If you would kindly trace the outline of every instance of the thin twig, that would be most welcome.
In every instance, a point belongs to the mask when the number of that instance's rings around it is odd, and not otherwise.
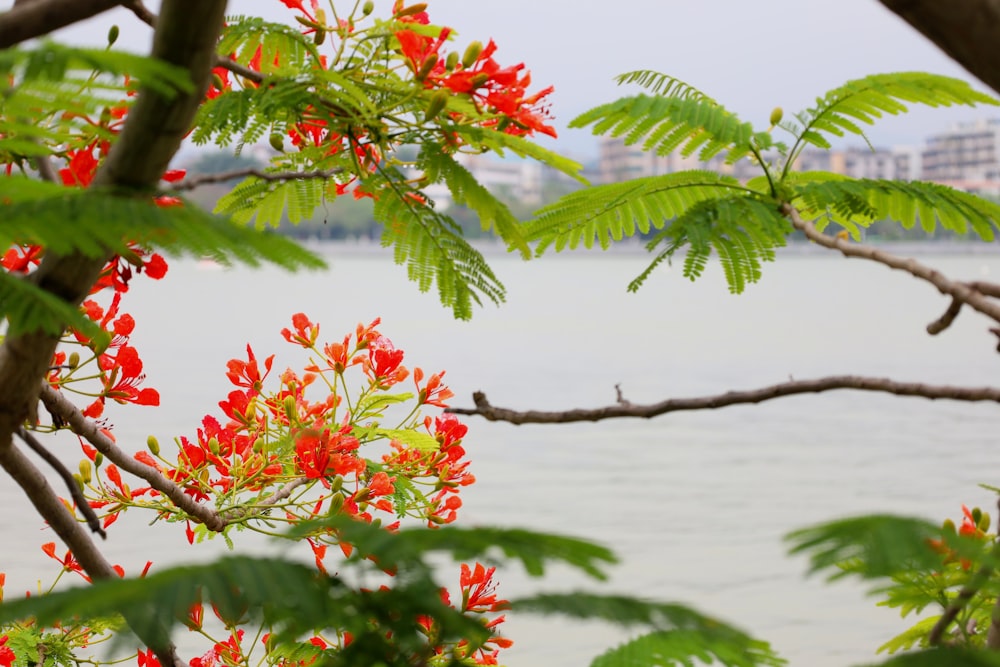
[[[156,27],[156,23],[157,17],[143,4],[142,0],[127,0],[121,3],[126,8],[132,11],[141,21],[154,28]]]
[[[515,410],[493,407],[482,392],[472,394],[476,408],[447,408],[448,413],[480,416],[492,421],[501,421],[515,424],[538,423],[561,423],[604,420],[614,418],[650,418],[673,412],[716,409],[733,405],[758,403],[790,395],[816,393],[840,389],[851,389],[934,399],[946,399],[971,402],[982,401],[1000,402],[1000,388],[988,387],[965,387],[896,381],[888,378],[845,375],[806,380],[795,380],[752,390],[736,391],[701,397],[668,399],[654,404],[618,404],[592,409],[574,409],[561,411]]]
[[[936,335],[947,329],[954,321],[960,312],[963,304],[961,300],[957,298],[953,298],[947,310],[937,319],[927,325],[926,330],[930,335]]]
[[[228,525],[244,519],[252,514],[255,515],[260,513],[260,508],[264,508],[273,507],[290,496],[294,490],[306,484],[309,480],[304,477],[299,477],[289,482],[273,494],[255,505],[252,512],[249,508],[238,507],[230,509],[221,513],[222,518]]]
[[[105,540],[107,536],[98,517],[84,496],[73,476],[63,463],[43,446],[33,434],[22,427],[17,434],[28,446],[57,472],[69,490],[70,494],[79,510],[83,515],[92,532],[99,534]]]
[[[327,179],[343,172],[343,168],[300,172],[267,172],[254,168],[246,168],[219,173],[199,175],[188,178],[173,185],[172,189],[176,191],[191,190],[204,185],[224,182],[238,178],[253,176],[265,181],[282,181],[316,179]]]
[[[112,440],[102,433],[96,424],[86,418],[78,408],[61,393],[44,382],[40,397],[49,412],[60,417],[67,426],[75,433],[86,440],[118,467],[146,481],[154,489],[166,496],[180,509],[204,524],[210,531],[221,532],[227,525],[216,511],[195,501],[185,493],[183,488],[167,478],[156,469],[137,460],[120,449]]]
[[[811,221],[803,219],[795,208],[788,204],[783,204],[780,211],[789,218],[795,228],[803,232],[807,238],[821,246],[841,252],[844,256],[865,259],[882,264],[892,269],[900,270],[932,284],[942,293],[954,297],[1000,324],[1000,304],[990,300],[984,294],[965,283],[951,280],[936,270],[924,265],[912,258],[903,258],[865,244],[856,243],[824,234],[818,231]]]
[[[221,67],[255,83],[259,84],[263,82],[264,78],[263,74],[239,63],[230,58],[221,56],[216,61],[216,67]]]

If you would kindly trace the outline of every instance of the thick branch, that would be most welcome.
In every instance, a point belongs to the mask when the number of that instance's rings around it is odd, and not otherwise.
[[[787,382],[752,390],[734,391],[702,397],[669,399],[653,404],[634,404],[620,400],[616,404],[594,409],[576,409],[561,411],[519,411],[491,406],[483,392],[473,393],[475,408],[449,408],[445,411],[456,414],[481,416],[491,421],[502,421],[514,424],[539,423],[561,423],[602,420],[621,417],[650,418],[673,412],[716,409],[733,405],[758,403],[790,395],[816,393],[839,389],[851,389],[934,399],[947,399],[963,401],[987,401],[1000,402],[1000,388],[986,387],[962,387],[897,381],[885,378],[846,375]]]
[[[239,178],[254,176],[262,180],[276,182],[293,180],[326,179],[343,172],[343,168],[300,172],[267,172],[254,168],[246,168],[225,172],[193,176],[173,185],[172,190],[181,191],[191,190],[204,185],[220,183]]]
[[[995,47],[1000,41],[1000,0],[949,0],[945,2],[938,0],[880,0],[883,5],[895,13],[939,47],[949,56],[995,91],[1000,92],[1000,51]]]
[[[0,15],[0,48],[7,48],[33,38],[48,34],[55,30],[89,18],[122,4],[119,0],[36,0],[28,3],[18,3],[10,10]]]
[[[193,500],[180,486],[163,476],[158,470],[140,462],[123,451],[91,421],[63,394],[45,383],[41,391],[40,397],[45,406],[52,415],[62,420],[74,433],[84,438],[116,466],[144,480],[154,489],[166,496],[180,509],[198,520],[211,530],[218,532],[225,528],[225,523],[216,511]]]
[[[789,217],[794,227],[804,233],[808,239],[824,247],[840,251],[845,256],[865,259],[880,263],[893,269],[900,270],[932,284],[942,293],[953,297],[1000,323],[1000,305],[966,283],[951,280],[936,270],[924,265],[912,258],[902,258],[874,247],[830,236],[819,232],[811,221],[803,219],[794,207],[784,203],[781,208],[783,214]]]

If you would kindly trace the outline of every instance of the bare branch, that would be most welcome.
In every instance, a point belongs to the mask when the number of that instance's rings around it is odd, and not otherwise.
[[[142,0],[126,0],[121,4],[134,13],[141,21],[154,28],[156,27],[156,21],[157,17],[143,4]]]
[[[949,327],[953,322],[960,312],[963,303],[959,298],[954,298],[943,315],[929,324],[926,328],[927,332],[931,335],[937,335]],[[978,281],[966,283],[969,287],[986,296],[996,298],[1000,298],[1000,285],[993,283]]]
[[[221,532],[225,527],[225,523],[216,511],[195,501],[178,485],[164,476],[157,470],[133,458],[119,448],[111,439],[104,435],[95,423],[87,419],[80,411],[65,395],[51,387],[48,383],[44,383],[40,394],[40,398],[50,413],[61,420],[75,433],[86,440],[118,467],[146,481],[150,486],[170,499],[176,506],[202,523],[212,531]]]
[[[515,424],[538,423],[561,423],[602,420],[623,417],[650,418],[673,412],[716,409],[733,405],[758,403],[786,396],[823,392],[840,389],[851,389],[934,399],[946,399],[971,402],[984,401],[1000,402],[1000,388],[988,387],[964,387],[907,382],[901,382],[886,378],[844,375],[808,380],[795,380],[752,390],[734,391],[702,397],[669,399],[653,404],[620,403],[599,408],[558,411],[519,411],[492,406],[482,392],[472,394],[476,408],[447,408],[446,413],[481,416],[491,421],[501,421]]]
[[[227,57],[219,56],[216,62],[216,67],[221,67],[242,77],[255,83],[262,83],[264,79],[264,75]]]
[[[108,538],[95,512],[87,501],[72,475],[62,462],[44,447],[33,434],[22,427],[18,432],[18,436],[38,455],[55,470],[66,485],[76,505],[84,517],[91,531],[100,535],[104,539]]]
[[[953,298],[947,310],[937,319],[927,325],[926,330],[930,335],[937,335],[949,327],[953,322],[960,312],[963,302],[957,298]]]
[[[204,185],[224,182],[238,178],[253,176],[265,181],[272,181],[276,182],[294,180],[327,179],[343,172],[343,168],[300,172],[267,172],[254,168],[248,168],[213,174],[207,174],[190,177],[173,185],[172,190],[181,191],[191,190]]]
[[[55,30],[92,17],[111,9],[121,4],[120,0],[35,0],[31,2],[19,2],[10,10],[0,15],[0,49],[7,48],[33,38],[48,34]]]
[[[873,247],[830,236],[819,232],[811,221],[803,219],[795,208],[787,204],[783,204],[780,211],[791,220],[794,227],[802,232],[812,241],[824,247],[840,251],[845,256],[865,259],[880,263],[893,269],[900,270],[932,284],[942,293],[953,297],[1000,323],[1000,304],[990,300],[983,294],[965,283],[951,280],[938,271],[920,263],[912,258],[903,258]]]

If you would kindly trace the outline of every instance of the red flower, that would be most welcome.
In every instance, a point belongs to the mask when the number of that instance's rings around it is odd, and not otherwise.
[[[17,657],[12,649],[6,645],[9,639],[8,635],[4,634],[0,639],[0,666],[5,667],[12,667],[13,664]]]
[[[319,331],[319,325],[312,323],[304,313],[298,313],[292,316],[292,323],[295,328],[294,332],[285,327],[281,332],[286,341],[298,344],[304,347],[308,348],[313,346],[318,337]]]
[[[247,349],[248,358],[246,362],[236,359],[230,360],[227,364],[228,371],[227,376],[234,385],[252,390],[256,395],[261,391],[264,380],[270,372],[272,366],[274,355],[269,356],[264,362],[265,372],[262,377],[259,369],[256,358],[249,343]]]
[[[420,382],[423,378],[423,371],[418,367],[414,369],[414,379],[418,392],[418,404],[424,404],[431,405],[443,408],[449,407],[444,401],[454,396],[454,393],[446,386],[440,383],[445,371],[440,372],[431,376],[423,388],[420,387]]]
[[[401,363],[404,357],[404,351],[395,349],[389,338],[380,336],[370,343],[369,352],[369,359],[365,366],[365,372],[377,383],[384,388],[400,382],[408,376],[409,372]]]

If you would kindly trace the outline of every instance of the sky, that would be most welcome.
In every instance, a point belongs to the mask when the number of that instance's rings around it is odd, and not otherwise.
[[[494,58],[503,65],[525,62],[537,87],[556,86],[551,102],[559,139],[545,145],[583,159],[596,153],[596,141],[587,129],[566,129],[567,122],[589,108],[637,92],[638,88],[616,86],[615,75],[637,69],[654,69],[691,84],[763,130],[773,107],[782,106],[787,114],[810,106],[819,95],[845,82],[868,74],[918,70],[958,77],[986,88],[876,0],[458,0],[428,0],[431,22],[453,27],[458,34],[452,48],[461,51],[469,41],[494,39],[499,48]],[[980,117],[1000,116],[1000,108],[920,109],[880,121],[869,134],[875,146],[920,145],[928,135],[946,130],[951,124]],[[122,44],[141,53],[148,48],[149,30],[124,10],[116,10],[62,33],[72,41],[101,44],[112,21],[122,26]],[[293,13],[278,0],[229,0],[229,13],[256,14],[275,20],[290,20]],[[378,0],[376,11],[386,15],[392,0]],[[13,0],[0,0],[0,9],[9,7]],[[158,0],[147,3],[155,10]]]

